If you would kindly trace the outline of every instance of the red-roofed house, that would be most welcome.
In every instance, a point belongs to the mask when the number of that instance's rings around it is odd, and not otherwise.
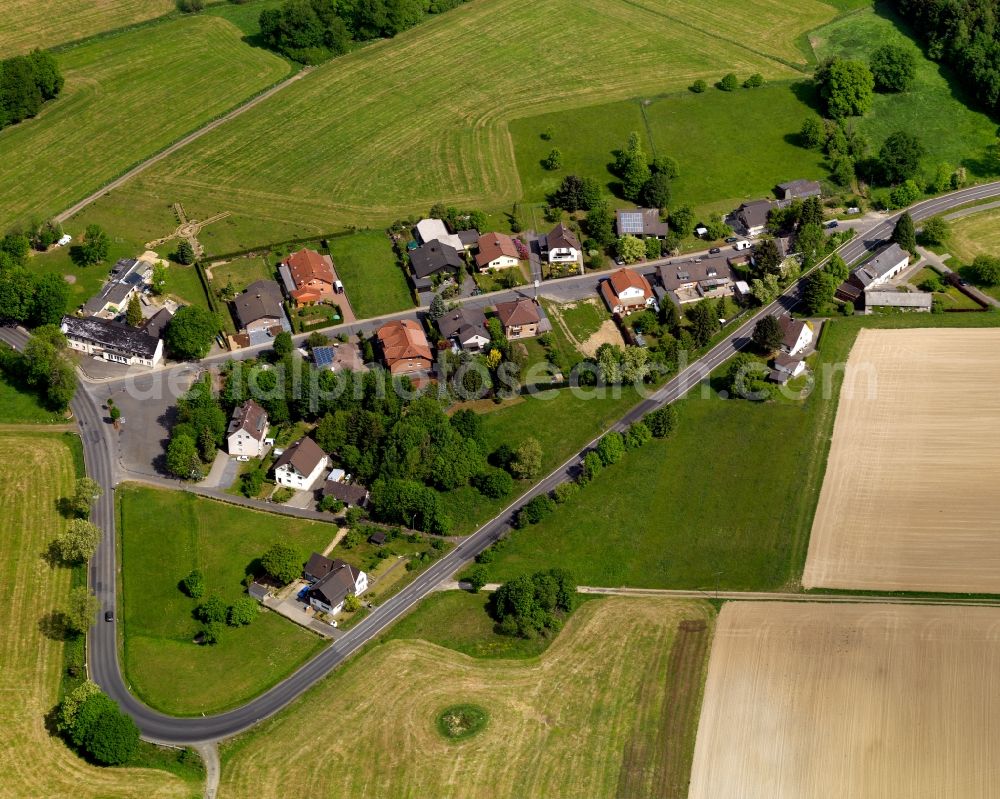
[[[422,328],[416,321],[405,319],[390,322],[379,328],[376,335],[382,351],[386,365],[392,375],[427,372],[431,370],[433,359],[430,346]]]
[[[511,237],[501,233],[488,233],[478,237],[478,251],[475,257],[476,266],[482,272],[503,268],[516,267],[519,262],[519,253]]]
[[[329,255],[323,255],[311,249],[303,249],[289,255],[280,265],[279,270],[289,294],[298,307],[332,300],[334,294],[342,291],[334,271],[333,262]]]
[[[630,269],[622,268],[612,273],[609,278],[601,283],[601,293],[611,313],[625,316],[633,312],[655,305],[655,295],[647,279],[642,275]]]

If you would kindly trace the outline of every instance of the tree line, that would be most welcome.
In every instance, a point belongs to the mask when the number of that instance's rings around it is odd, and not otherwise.
[[[426,14],[440,13],[461,4],[465,0],[287,0],[280,8],[266,9],[260,13],[259,22],[262,36],[267,45],[294,60],[309,64],[315,64],[347,51],[353,43],[382,38],[390,38],[420,22]]]
[[[64,79],[54,57],[48,53],[36,50],[30,54],[14,56],[0,61],[0,129],[37,115],[44,103],[56,97],[64,86]]]

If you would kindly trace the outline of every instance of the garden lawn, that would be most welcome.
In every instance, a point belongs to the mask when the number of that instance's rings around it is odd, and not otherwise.
[[[209,267],[212,285],[215,290],[224,289],[230,282],[236,292],[240,292],[250,284],[259,280],[274,280],[276,275],[274,268],[269,264],[265,256],[248,256],[235,259],[226,263]]]
[[[0,423],[5,424],[54,424],[63,423],[67,421],[61,414],[51,412],[44,407],[38,394],[30,388],[22,385],[7,375],[0,373]]]
[[[917,72],[913,88],[901,94],[876,94],[873,110],[855,123],[869,139],[875,153],[888,135],[897,130],[908,130],[918,137],[927,152],[922,163],[924,175],[931,177],[939,163],[947,163],[952,167],[965,166],[972,177],[982,178],[997,174],[997,166],[985,158],[986,147],[996,141],[996,123],[970,106],[963,90],[947,68],[927,59],[886,4],[880,4],[877,12],[870,8],[841,18],[812,32],[810,42],[819,61],[834,55],[866,61],[872,50],[884,43],[902,44],[912,50],[917,58]]]
[[[863,327],[1000,326],[1000,313],[965,314],[859,317],[826,321],[819,344],[818,387],[803,403],[785,401],[762,403],[701,397],[699,391],[675,404],[679,418],[678,429],[669,440],[655,440],[606,470],[545,522],[513,533],[489,567],[491,580],[503,581],[525,572],[554,567],[570,568],[579,583],[589,585],[692,589],[773,590],[798,588],[813,515],[823,476],[843,369],[827,376],[827,365],[844,364],[858,330]]]
[[[37,217],[55,215],[131,166],[281,78],[290,70],[288,63],[272,53],[245,44],[237,27],[218,17],[200,16],[172,20],[71,48],[56,55],[67,82],[61,94],[34,119],[0,130],[0,226],[5,227]],[[71,234],[82,232],[72,223],[66,227]],[[147,240],[168,232],[150,231]],[[159,201],[165,207],[178,198]]]
[[[487,454],[504,443],[514,449],[527,438],[535,437],[542,446],[542,475],[552,471],[611,425],[630,407],[640,400],[633,388],[609,387],[605,390],[591,389],[593,395],[576,396],[568,389],[545,391],[484,414],[483,423]],[[512,501],[515,495],[498,500],[489,499],[469,485],[440,495],[452,522],[451,534],[460,535],[470,533]],[[514,494],[519,494],[528,488],[530,482],[515,483]]]
[[[701,210],[730,210],[743,200],[770,194],[774,186],[792,176],[818,179],[826,176],[822,153],[797,146],[794,136],[806,118],[815,113],[803,98],[810,93],[807,84],[782,81],[753,90],[721,91],[712,87],[700,95],[686,91],[646,100],[633,100],[592,106],[515,121],[511,126],[525,197],[538,202],[557,187],[566,173],[594,177],[611,189],[618,179],[608,170],[614,159],[613,150],[623,147],[630,132],[639,132],[647,156],[670,156],[678,162],[679,176],[672,183],[672,205],[688,205]],[[564,151],[563,168],[551,173],[542,169],[538,162],[553,145]],[[554,131],[552,142],[542,141],[538,133],[548,128]]]
[[[523,196],[507,122],[521,117],[684,88],[698,77],[714,80],[729,68],[744,76],[759,71],[772,80],[800,74],[786,62],[806,60],[795,44],[796,36],[834,17],[834,8],[812,0],[780,4],[767,0],[716,2],[703,26],[691,21],[706,14],[703,2],[680,0],[669,8],[623,0],[539,0],[495,0],[466,4],[434,17],[390,40],[379,41],[324,64],[293,85],[153,167],[120,191],[117,203],[125,206],[135,194],[199,205],[260,221],[262,238],[281,223],[290,235],[309,229],[317,233],[353,225],[377,228],[396,219],[425,215],[433,203],[443,201],[462,207],[507,210]],[[209,252],[236,251],[220,243]],[[495,37],[497,46],[485,46],[483,37]]]
[[[333,258],[338,275],[344,284],[346,293],[357,318],[362,319],[394,312],[412,307],[414,303],[406,276],[398,265],[389,239],[383,231],[364,231],[351,235],[328,239],[330,253]]]
[[[200,646],[192,642],[201,625],[191,615],[198,602],[185,596],[178,588],[178,582],[196,567],[205,574],[206,595],[219,594],[228,604],[245,594],[241,583],[251,563],[278,540],[296,546],[304,561],[312,551],[323,551],[336,532],[335,526],[249,510],[202,498],[180,491],[128,486],[118,489],[122,567],[122,605],[124,625],[124,668],[130,685],[137,695],[157,710],[181,716],[217,712],[243,703],[256,696],[294,670],[324,646],[320,638],[272,612],[262,611],[249,627],[226,628],[218,645]]]
[[[4,533],[0,538],[0,582],[8,593],[0,608],[0,728],[2,796],[12,799],[35,799],[40,796],[85,799],[139,797],[188,799],[200,793],[200,786],[157,771],[129,768],[98,768],[83,761],[50,731],[46,717],[59,700],[65,643],[52,633],[51,618],[65,606],[74,576],[71,569],[50,565],[42,555],[58,530],[68,523],[57,511],[57,500],[71,493],[78,474],[74,452],[80,445],[60,436],[20,433],[0,435],[0,507],[3,515]]]
[[[5,57],[39,48],[48,48],[164,15],[177,10],[174,0],[4,0],[3,14],[0,18],[0,51]]]

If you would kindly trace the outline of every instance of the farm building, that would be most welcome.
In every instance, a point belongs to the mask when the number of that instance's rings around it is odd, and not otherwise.
[[[883,290],[872,290],[864,293],[865,314],[871,314],[886,310],[904,312],[930,312],[932,308],[933,298],[930,293]]]
[[[798,179],[784,183],[778,184],[775,188],[775,193],[779,200],[783,200],[788,201],[796,199],[803,199],[815,196],[822,196],[821,184],[817,181],[802,179]]]

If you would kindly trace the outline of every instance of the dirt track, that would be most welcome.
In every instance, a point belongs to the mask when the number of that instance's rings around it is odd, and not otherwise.
[[[696,746],[689,799],[931,799],[983,799],[1000,796],[1000,775],[995,754],[1000,743],[1000,646],[1000,609],[856,605],[732,603],[725,605],[717,623]]]
[[[862,330],[849,358],[825,477],[813,526],[803,581],[805,587],[1000,593],[1000,442],[1000,330],[988,329]]]

